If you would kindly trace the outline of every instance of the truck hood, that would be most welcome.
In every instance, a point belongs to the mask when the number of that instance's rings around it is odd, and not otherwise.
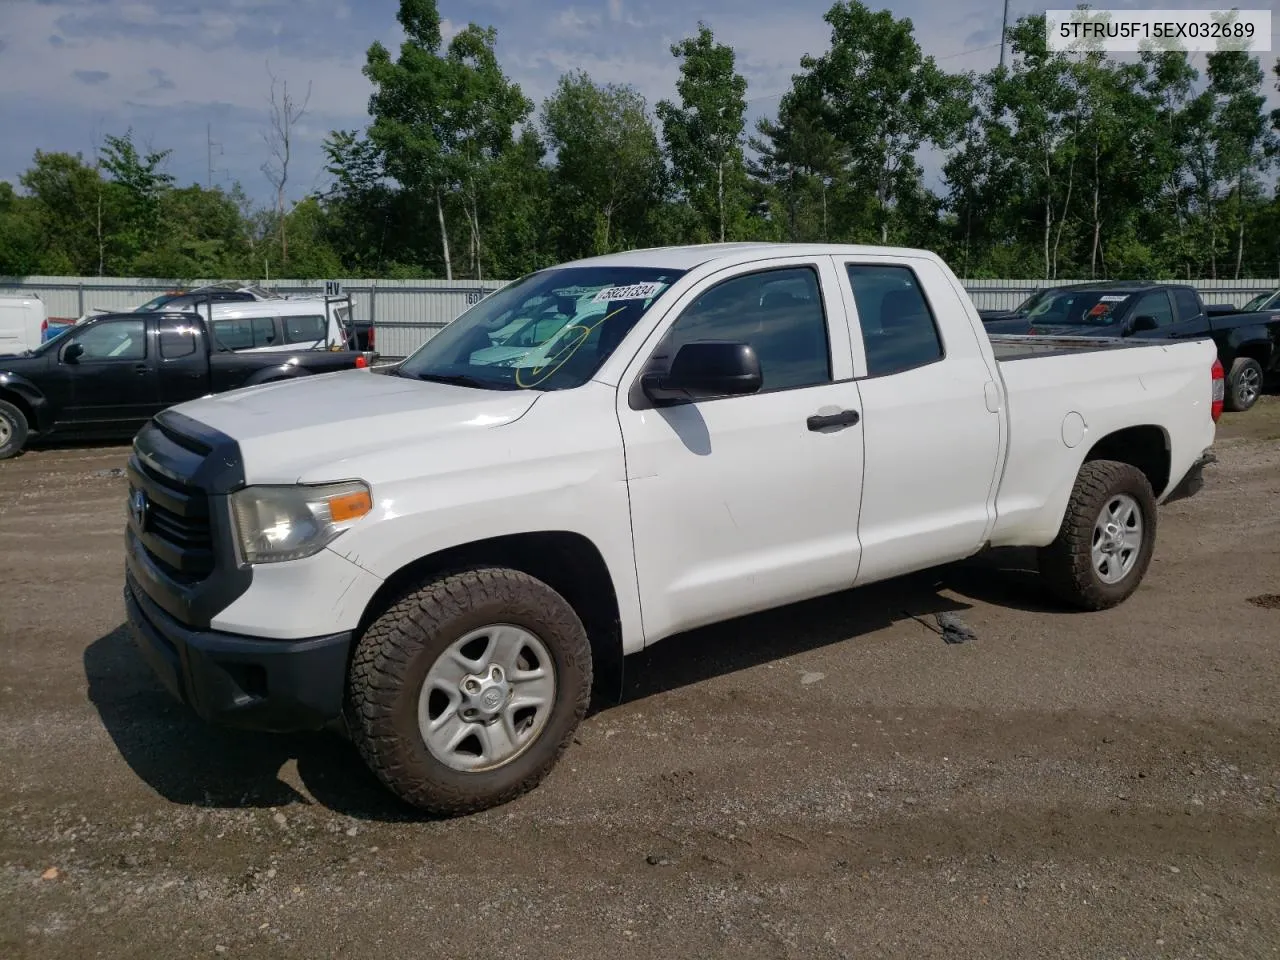
[[[235,439],[240,446],[248,482],[296,482],[309,468],[330,466],[387,445],[416,444],[459,432],[496,428],[519,420],[540,396],[536,391],[496,391],[427,382],[356,369],[255,386],[176,405],[173,411],[207,425]]]

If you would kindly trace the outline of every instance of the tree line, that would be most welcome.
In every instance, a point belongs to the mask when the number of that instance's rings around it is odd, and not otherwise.
[[[1009,64],[983,73],[949,73],[919,48],[911,20],[844,0],[826,12],[831,44],[821,56],[804,56],[774,116],[746,129],[747,87],[732,50],[705,24],[670,49],[680,66],[675,96],[650,106],[632,86],[599,83],[580,70],[562,76],[553,94],[537,107],[500,68],[494,30],[472,24],[445,42],[435,0],[401,0],[397,16],[407,38],[395,54],[377,42],[368,50],[364,73],[374,87],[365,129],[333,131],[323,143],[328,186],[290,207],[285,202],[292,125],[306,108],[273,87],[266,173],[274,190],[272,205],[257,207],[240,187],[178,186],[164,168],[170,151],[138,147],[131,132],[106,137],[93,157],[38,151],[18,186],[0,181],[0,274],[231,277],[511,278],[554,263],[621,249],[677,243],[749,240],[856,242],[917,246],[936,250],[967,278],[1237,277],[1280,276],[1280,195],[1269,175],[1280,148],[1280,111],[1265,111],[1267,84],[1280,81],[1280,59],[1270,80],[1256,57],[1232,50],[1208,54],[1203,74],[1183,52],[1151,52],[1125,63],[1098,53],[1067,55],[1047,50],[1043,16],[1023,17],[1008,30]],[[945,156],[941,190],[928,187],[918,157],[925,146]]]

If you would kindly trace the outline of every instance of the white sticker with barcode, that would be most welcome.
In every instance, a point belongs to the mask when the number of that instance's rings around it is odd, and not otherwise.
[[[664,285],[658,282],[649,282],[618,286],[608,287],[602,290],[593,298],[593,302],[605,302],[636,299],[649,299],[661,291]]]

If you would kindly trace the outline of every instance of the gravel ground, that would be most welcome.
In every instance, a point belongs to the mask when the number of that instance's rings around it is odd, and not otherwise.
[[[169,700],[132,651],[121,624],[124,447],[36,452],[0,465],[0,771],[0,957],[404,957],[427,958],[916,957],[1272,957],[1280,955],[1280,498],[1280,399],[1267,398],[1250,413],[1225,417],[1207,488],[1162,513],[1157,553],[1145,586],[1119,609],[1092,615],[1059,612],[1046,599],[1023,552],[1007,552],[670,639],[630,662],[627,701],[592,714],[556,772],[534,793],[501,809],[454,821],[422,821],[384,794],[343,742],[332,736],[265,737],[208,728]],[[977,637],[951,645],[925,626],[937,612],[957,613]]]

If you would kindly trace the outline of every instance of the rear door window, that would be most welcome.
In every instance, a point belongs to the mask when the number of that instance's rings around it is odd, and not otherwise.
[[[213,333],[219,344],[229,350],[240,350],[274,346],[279,340],[273,317],[253,317],[218,320],[213,322]]]
[[[326,339],[327,325],[325,317],[321,315],[306,315],[304,316],[290,316],[282,318],[284,325],[286,342],[295,343],[309,343]]]

